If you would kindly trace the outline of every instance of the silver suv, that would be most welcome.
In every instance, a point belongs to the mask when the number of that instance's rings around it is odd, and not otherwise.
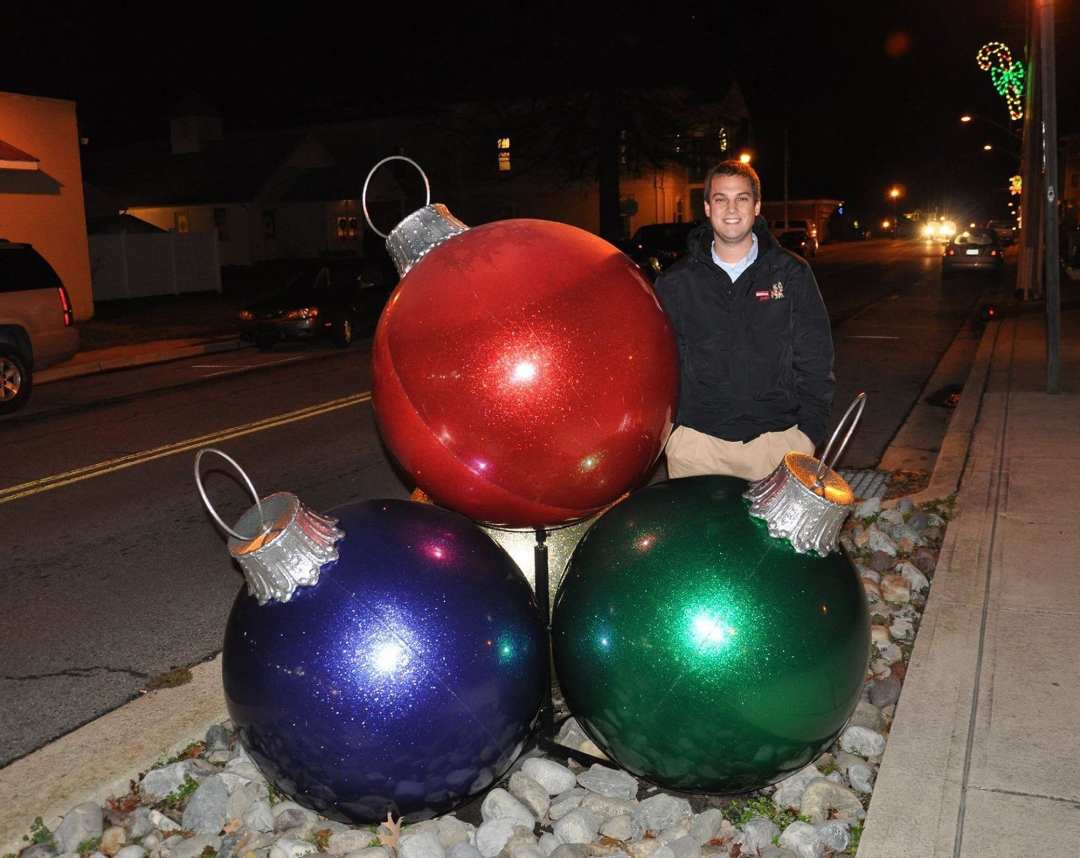
[[[0,414],[12,413],[27,403],[31,390],[33,372],[69,358],[77,351],[79,339],[69,295],[52,266],[31,246],[0,239]]]

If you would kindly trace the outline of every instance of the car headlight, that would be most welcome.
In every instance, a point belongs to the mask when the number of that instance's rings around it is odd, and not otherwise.
[[[933,224],[928,224],[922,227],[922,233],[923,237],[928,238],[932,238],[935,234],[935,229]]]
[[[250,321],[254,319],[254,315],[251,311],[247,310],[243,310],[239,312],[239,319],[242,321]]]
[[[955,235],[957,231],[957,228],[954,222],[946,221],[940,225],[940,234],[946,237],[951,237]]]
[[[319,307],[305,307],[287,311],[282,318],[289,320],[316,318],[319,314]]]

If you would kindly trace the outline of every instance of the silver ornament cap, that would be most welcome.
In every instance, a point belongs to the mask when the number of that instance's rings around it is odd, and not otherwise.
[[[244,573],[250,593],[261,606],[273,602],[289,602],[301,587],[315,587],[325,566],[339,559],[337,544],[345,535],[336,519],[318,514],[303,504],[296,495],[288,492],[275,493],[261,499],[244,470],[228,455],[214,448],[203,448],[195,457],[195,476],[197,489],[210,515],[229,536],[228,549]],[[256,502],[232,528],[221,519],[206,494],[200,467],[202,458],[209,452],[220,456],[236,469]]]
[[[344,535],[336,519],[322,516],[308,508],[293,493],[279,492],[262,499],[260,508],[253,505],[235,525],[236,532],[259,534],[249,540],[230,536],[228,544],[230,554],[238,562],[247,580],[249,593],[263,606],[271,601],[288,602],[300,587],[310,587],[318,584],[321,571],[328,564],[338,559],[336,544]],[[260,524],[265,521],[270,523],[260,532]]]
[[[765,521],[771,537],[787,539],[798,553],[814,553],[823,557],[837,550],[840,531],[854,504],[855,496],[849,485],[833,468],[854,432],[865,408],[866,396],[864,392],[857,395],[844,414],[829,440],[821,459],[795,451],[788,452],[770,475],[750,485],[744,496],[750,503],[749,514]],[[830,452],[850,418],[850,426],[830,462]]]
[[[816,477],[822,462],[812,456],[793,451],[786,454],[781,462],[769,476],[752,484],[743,496],[750,501],[750,515],[765,521],[771,536],[788,540],[798,553],[815,553],[823,557],[836,550],[840,531],[854,503],[854,494],[844,479],[832,469],[827,469],[821,478]]]
[[[401,221],[389,234],[386,241],[387,248],[400,276],[404,276],[426,255],[445,242],[466,231],[470,228],[452,215],[445,205],[437,203],[424,206]]]
[[[386,240],[386,245],[400,277],[404,277],[421,259],[435,248],[470,228],[452,215],[444,204],[431,204],[430,182],[425,172],[417,162],[403,155],[392,155],[382,159],[371,168],[365,181],[362,193],[362,207],[368,224],[372,231]],[[367,204],[368,189],[373,176],[380,167],[391,161],[403,161],[411,165],[421,174],[425,188],[425,205],[405,218],[387,234],[380,231],[372,221]]]

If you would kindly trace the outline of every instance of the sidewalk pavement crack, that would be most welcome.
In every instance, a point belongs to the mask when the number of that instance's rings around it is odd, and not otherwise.
[[[114,673],[126,675],[140,679],[146,679],[150,674],[125,668],[102,666],[71,668],[60,671],[19,676],[15,675],[0,675],[0,680],[20,682],[59,677],[72,677],[79,678],[90,677],[102,673]]]
[[[1080,809],[1080,800],[1057,796],[1004,789],[1000,788],[980,787],[972,786],[971,789],[981,792],[1044,800],[1062,803],[1072,805],[1075,809]]]

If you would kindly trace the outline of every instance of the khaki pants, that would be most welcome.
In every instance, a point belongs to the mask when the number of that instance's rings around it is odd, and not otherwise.
[[[765,433],[747,442],[726,441],[684,426],[677,427],[671,435],[665,448],[669,479],[709,474],[734,476],[753,481],[769,475],[789,451],[796,451],[812,455],[814,451],[814,444],[796,425],[782,431]]]

